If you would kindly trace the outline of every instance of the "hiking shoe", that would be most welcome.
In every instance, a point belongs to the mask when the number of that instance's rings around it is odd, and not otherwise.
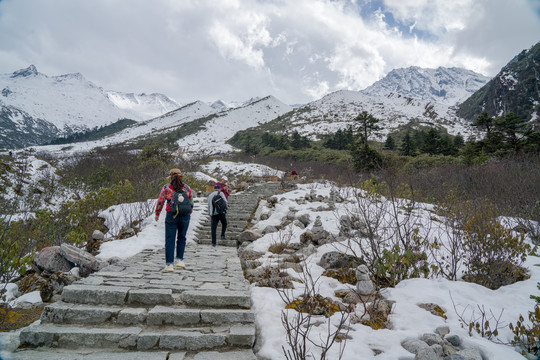
[[[172,264],[168,264],[162,271],[163,272],[174,272],[174,269]]]
[[[225,236],[223,234],[221,237],[221,240],[227,240]]]
[[[179,259],[176,259],[175,262],[175,266],[181,268],[185,268],[185,264],[184,264],[183,260]]]
[[[212,247],[216,248],[214,247],[216,247],[216,243],[212,243]]]

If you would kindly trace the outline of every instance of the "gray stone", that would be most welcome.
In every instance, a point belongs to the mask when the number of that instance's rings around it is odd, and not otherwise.
[[[143,308],[125,308],[119,312],[117,319],[117,323],[122,324],[128,325],[132,325],[141,324],[145,322],[147,317],[147,310]]]
[[[84,264],[94,263],[98,261],[93,255],[84,250],[78,248],[72,245],[63,243],[60,247],[60,253],[65,259],[79,267]]]
[[[270,217],[269,213],[262,213],[260,216],[260,220],[266,220]]]
[[[170,349],[191,350],[210,349],[216,347],[225,345],[226,341],[226,337],[224,335],[216,334],[205,334],[195,331],[166,331],[161,335],[159,345],[160,349]]]
[[[128,287],[102,286],[80,285],[74,284],[68,286],[63,289],[62,298],[63,302],[96,304],[117,305],[124,305],[129,289]]]
[[[99,230],[94,230],[93,234],[92,235],[92,239],[98,241],[103,241],[104,239],[104,234]]]
[[[452,345],[457,347],[461,346],[462,340],[461,342],[461,338],[457,335],[448,335],[450,336],[446,336],[445,339],[446,340]]]
[[[238,240],[240,243],[247,242],[252,242],[260,238],[262,235],[259,231],[255,230],[244,230],[240,235]]]
[[[278,230],[275,226],[271,225],[269,225],[262,231],[263,235],[265,234],[277,232]]]
[[[365,265],[361,265],[357,267],[356,272],[356,277],[358,281],[366,281],[370,280],[370,273],[368,267]]]
[[[448,326],[440,326],[436,328],[435,333],[439,335],[444,338],[444,336],[445,336],[450,333],[450,330]]]
[[[365,263],[362,260],[354,256],[345,254],[337,251],[331,251],[324,254],[321,258],[319,265],[325,269],[353,268],[357,268],[360,265]]]
[[[143,289],[139,290],[130,290],[128,293],[128,304],[140,304],[144,305],[163,304],[173,304],[174,302],[171,289]]]
[[[200,311],[196,309],[185,309],[171,308],[160,306],[156,306],[148,312],[148,315],[146,320],[148,325],[154,326],[167,325],[180,325],[197,324],[201,321],[200,315]]]
[[[421,340],[425,342],[430,346],[434,344],[443,345],[444,343],[443,339],[438,335],[436,334],[430,333],[426,333],[422,335]]]
[[[420,350],[424,349],[429,348],[429,345],[423,341],[420,340],[415,338],[409,338],[404,340],[401,344],[403,348],[410,352],[414,354],[417,354]]]
[[[255,325],[247,326],[242,326],[234,326],[230,328],[228,340],[229,345],[242,346],[247,346],[252,347],[254,343],[255,339]]]
[[[37,268],[38,272],[46,271],[50,273],[63,272],[68,272],[73,266],[61,255],[61,251],[60,246],[51,246],[43,249],[34,257],[33,261],[33,265]]]
[[[188,305],[207,306],[219,307],[238,306],[244,308],[250,308],[251,304],[250,296],[248,292],[240,291],[216,290],[189,290],[181,293],[181,298],[184,303]]]
[[[357,292],[361,295],[365,296],[373,294],[376,290],[375,286],[371,280],[367,280],[363,281],[358,281],[356,285]]]
[[[58,302],[46,306],[42,314],[41,319],[43,323],[54,323],[58,324],[62,323],[69,324],[97,324],[109,321],[120,312],[121,308],[107,307],[98,307],[85,305],[71,304],[67,304],[62,302]]]
[[[310,218],[309,214],[301,214],[303,215],[299,215],[297,218],[305,227],[308,226],[310,222]]]
[[[140,360],[142,359],[147,360],[166,360],[168,353],[166,352],[107,352],[109,353],[101,352],[89,354],[84,356],[84,360]]]
[[[254,313],[250,310],[226,309],[211,309],[213,310],[208,309],[208,310],[200,310],[201,321],[204,323],[220,324],[231,323],[254,323],[255,319]]]
[[[414,359],[417,360],[442,360],[442,358],[438,355],[437,354],[435,350],[430,347],[419,350]]]
[[[305,225],[300,221],[299,220],[295,220],[294,219],[293,224],[301,229],[305,229]]]
[[[444,360],[469,360],[469,359],[459,354],[455,353],[456,354],[452,354],[444,358]]]
[[[160,339],[160,333],[143,333],[138,336],[137,341],[137,350],[149,350],[157,347]]]
[[[168,360],[184,360],[186,355],[186,352],[174,352],[176,353],[171,353],[168,358]]]

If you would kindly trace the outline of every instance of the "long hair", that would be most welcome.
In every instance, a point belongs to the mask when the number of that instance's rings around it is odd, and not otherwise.
[[[184,185],[183,181],[184,175],[183,175],[179,172],[180,171],[176,172],[171,171],[169,175],[170,181],[170,183],[174,191],[179,191],[183,189]]]

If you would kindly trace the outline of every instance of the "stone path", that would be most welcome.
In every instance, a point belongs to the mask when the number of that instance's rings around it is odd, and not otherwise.
[[[189,244],[186,250],[185,269],[176,268],[174,273],[163,273],[164,261],[164,250],[146,250],[130,258],[109,266],[90,276],[64,288],[61,301],[45,306],[40,323],[21,330],[19,348],[13,355],[13,359],[67,360],[128,359],[173,360],[207,360],[211,359],[236,360],[256,359],[252,349],[255,339],[255,317],[251,309],[249,284],[244,278],[235,246],[239,234],[245,227],[261,196],[268,196],[278,191],[279,183],[253,187],[239,194],[231,196],[229,214],[231,227],[227,234],[228,240],[219,244],[217,248],[210,247],[209,224],[204,222],[197,232],[198,244]]]

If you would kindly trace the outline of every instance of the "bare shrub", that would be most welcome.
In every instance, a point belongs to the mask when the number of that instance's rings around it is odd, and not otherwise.
[[[323,297],[318,293],[317,279],[313,278],[311,273],[304,263],[302,275],[303,290],[301,295],[294,297],[294,290],[278,289],[278,293],[289,311],[283,309],[281,319],[286,332],[286,340],[289,348],[281,347],[287,360],[304,360],[309,358],[330,359],[338,359],[342,358],[348,335],[351,309],[341,309],[339,305],[334,304],[331,300]],[[336,342],[340,345],[337,356],[330,357],[330,350]],[[326,322],[326,327],[323,331],[320,327]],[[318,332],[317,337],[312,334]],[[326,321],[321,321],[325,316]],[[315,349],[318,355],[314,354]],[[337,313],[337,316],[331,316]]]

